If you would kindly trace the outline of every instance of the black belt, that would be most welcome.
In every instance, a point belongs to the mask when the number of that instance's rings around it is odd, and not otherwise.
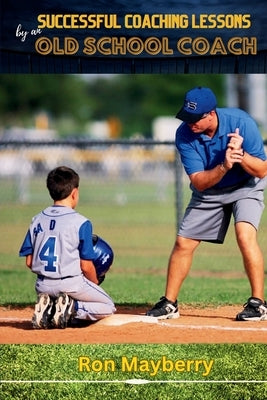
[[[37,275],[38,279],[39,279],[43,281],[44,279],[57,280],[63,280],[69,278],[73,278],[73,276],[67,276],[59,278],[53,278],[45,276],[39,274]]]

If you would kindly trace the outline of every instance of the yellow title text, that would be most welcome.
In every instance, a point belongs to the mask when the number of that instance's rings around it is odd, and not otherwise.
[[[184,360],[182,359],[177,359],[173,360],[165,356],[163,356],[157,360],[140,358],[137,356],[130,357],[122,356],[120,360],[116,361],[112,359],[92,359],[87,356],[80,356],[78,360],[78,372],[92,372],[96,373],[103,372],[114,372],[119,370],[126,373],[133,372],[147,373],[151,376],[155,376],[160,372],[169,373],[173,372],[182,373],[198,373],[205,377],[210,374],[215,360],[193,359]]]
[[[202,36],[194,38],[187,36],[179,38],[174,46],[172,47],[167,36],[161,37],[149,37],[145,39],[135,36],[128,38],[123,36],[119,37],[113,37],[105,36],[98,39],[91,36],[85,38],[81,47],[79,42],[76,38],[67,36],[68,37],[41,37],[36,40],[35,45],[36,52],[42,55],[75,55],[81,50],[84,55],[89,56],[97,55],[110,56],[125,56],[130,55],[134,56],[145,55],[154,56],[159,55],[170,56],[179,54],[185,56],[197,55],[200,56],[206,55],[219,56],[231,54],[232,55],[253,55],[257,54],[257,37],[243,37],[235,36],[225,41],[219,35],[212,39],[208,39]]]
[[[39,14],[37,17],[38,25],[38,29],[119,29],[123,28],[130,29],[185,29],[189,28],[196,29],[249,29],[252,24],[250,14],[165,14],[127,14],[123,16],[116,14]]]

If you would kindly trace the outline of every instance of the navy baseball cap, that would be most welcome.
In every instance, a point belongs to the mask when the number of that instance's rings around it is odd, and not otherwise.
[[[198,121],[202,118],[203,114],[207,113],[215,109],[217,105],[217,101],[215,96],[211,89],[203,87],[197,87],[192,89],[186,93],[183,106],[179,112],[177,113],[176,118],[188,123],[194,123]]]

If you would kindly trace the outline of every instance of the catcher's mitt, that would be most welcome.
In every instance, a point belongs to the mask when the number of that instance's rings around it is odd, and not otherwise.
[[[93,249],[95,254],[95,258],[93,259],[93,263],[96,269],[97,276],[100,284],[104,281],[105,277],[106,272],[107,273],[111,266],[113,262],[114,256],[113,250],[112,249],[107,242],[97,235],[93,233]]]

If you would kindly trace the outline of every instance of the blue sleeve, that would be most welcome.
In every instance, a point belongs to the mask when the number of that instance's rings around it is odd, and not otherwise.
[[[33,248],[31,238],[30,231],[29,229],[26,235],[23,243],[21,247],[19,252],[19,256],[26,256],[32,254],[33,254]]]
[[[96,257],[95,256],[93,249],[92,232],[92,226],[91,222],[87,219],[81,226],[79,230],[79,254],[81,259],[88,260],[92,260]]]
[[[198,151],[196,150],[195,145],[196,141],[192,134],[185,124],[182,124],[178,129],[176,133],[176,146],[180,154],[182,163],[187,174],[189,175],[193,173],[205,170],[205,167],[203,159]]]

